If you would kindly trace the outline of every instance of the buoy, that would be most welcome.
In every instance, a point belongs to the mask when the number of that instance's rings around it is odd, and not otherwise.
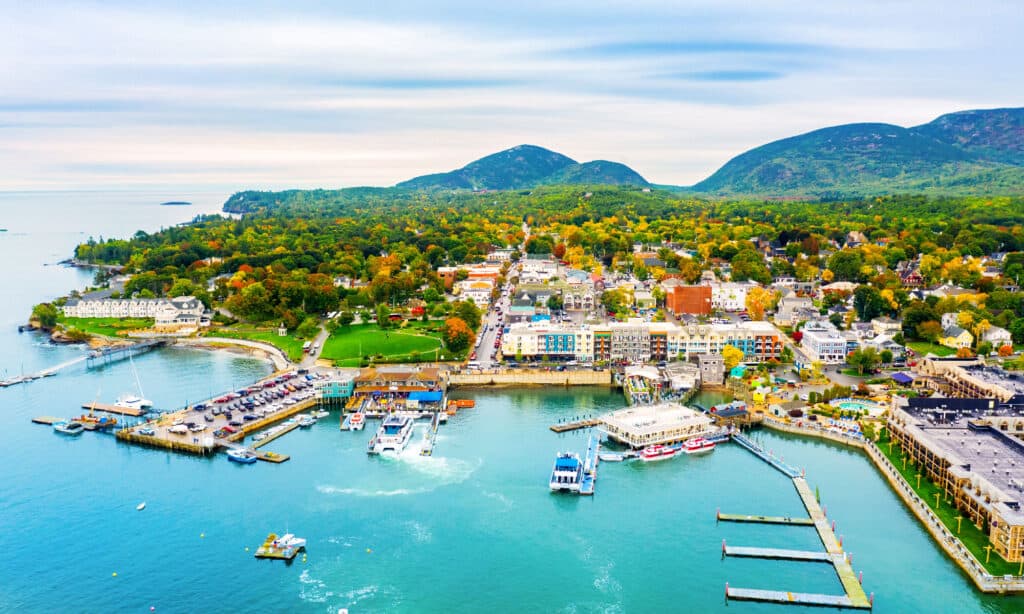
[[[249,547],[245,547],[245,551],[247,552],[249,551]]]
[[[146,502],[141,502],[141,503],[137,505],[136,509],[139,511],[140,511],[144,510],[146,506]]]
[[[205,533],[201,533],[200,536],[200,538],[205,538]]]
[[[151,612],[154,612],[155,610],[155,606],[151,606],[150,609]]]
[[[369,548],[367,548],[366,551],[367,553],[371,553],[373,551]]]
[[[112,575],[112,577],[117,577],[117,572],[113,572]]]

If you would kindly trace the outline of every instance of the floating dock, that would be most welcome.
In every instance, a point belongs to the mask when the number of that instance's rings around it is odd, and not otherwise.
[[[437,435],[440,423],[440,418],[441,412],[437,411],[431,419],[431,423],[428,427],[428,429],[423,447],[419,453],[423,456],[432,456],[433,450],[436,444]]]
[[[723,543],[723,556],[742,558],[762,558],[766,559],[832,563],[832,557],[829,553],[809,551],[769,548],[728,546]]]
[[[304,550],[304,547],[298,548],[282,548],[274,545],[277,538],[276,534],[270,534],[262,545],[256,551],[255,558],[281,560],[291,561],[295,558],[300,550]]]
[[[31,419],[31,422],[38,424],[47,425],[52,425],[58,422],[64,421],[65,419],[57,417],[49,416],[40,416]]]
[[[140,417],[147,413],[145,410],[131,408],[108,404],[94,403],[91,402],[82,404],[82,409],[100,411],[110,413],[135,417]]]
[[[585,428],[589,428],[600,424],[600,420],[595,418],[555,424],[549,427],[551,431],[558,433],[568,432]]]
[[[717,513],[716,518],[719,521],[746,523],[773,524],[807,526],[814,526],[814,522],[811,518],[799,517],[783,517],[756,515],[747,515],[735,514]]]
[[[756,589],[733,588],[726,585],[726,599],[797,605],[858,609],[866,609],[855,605],[849,597],[842,595],[835,595],[779,591]]]
[[[299,427],[298,421],[294,423],[281,427],[280,430],[271,433],[265,438],[259,441],[256,441],[251,444],[251,448],[254,450],[270,443],[276,439],[294,430]]]
[[[599,439],[591,435],[588,441],[588,446],[584,460],[583,477],[580,487],[579,494],[583,496],[593,496],[596,486],[597,470],[599,462],[599,455],[600,443]]]

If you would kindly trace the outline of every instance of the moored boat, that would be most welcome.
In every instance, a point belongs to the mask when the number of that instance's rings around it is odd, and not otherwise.
[[[647,462],[665,460],[673,458],[681,452],[681,447],[669,446],[657,444],[643,449],[638,456],[642,461]]]
[[[114,404],[117,408],[118,407],[140,410],[152,408],[152,402],[138,395],[130,393],[126,393],[118,397]]]
[[[551,491],[556,492],[564,491],[578,493],[584,476],[583,464],[577,454],[569,452],[564,452],[557,455],[549,481],[549,487]]]
[[[626,455],[622,453],[610,452],[601,452],[598,456],[599,460],[607,462],[619,462],[623,461],[627,459]]]
[[[356,412],[358,413],[351,414],[349,420],[349,429],[355,431],[362,430],[365,426],[365,415],[361,412]]]
[[[253,452],[247,449],[232,449],[227,452],[228,460],[236,463],[249,464],[257,462],[257,455]]]
[[[316,419],[311,416],[303,416],[299,418],[298,423],[301,428],[307,428],[311,427],[316,423]]]
[[[80,434],[86,429],[82,423],[75,421],[60,421],[53,424],[54,431],[62,434],[75,436]]]
[[[84,414],[73,419],[73,420],[80,423],[88,430],[102,430],[114,427],[117,423],[117,419],[113,417],[102,416],[98,416],[91,414]]]
[[[687,454],[702,454],[712,452],[717,444],[702,437],[698,437],[684,442],[683,451]]]

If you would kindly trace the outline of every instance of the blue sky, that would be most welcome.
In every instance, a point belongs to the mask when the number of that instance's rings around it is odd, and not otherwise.
[[[1014,2],[804,1],[765,3],[727,0],[688,2],[434,2],[286,3],[259,2],[180,2],[26,3],[0,0],[0,189],[146,188],[221,189],[389,185],[418,174],[449,170],[488,153],[525,142],[545,146],[579,160],[610,159],[627,163],[655,183],[692,184],[751,146],[829,125],[868,120],[916,126],[952,110],[1024,105],[1024,80],[1021,75],[1023,8]]]

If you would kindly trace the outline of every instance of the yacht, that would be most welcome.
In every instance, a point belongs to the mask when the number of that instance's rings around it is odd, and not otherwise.
[[[683,447],[683,451],[688,455],[695,454],[702,454],[712,452],[717,444],[702,437],[698,437],[687,441],[686,441]]]
[[[84,425],[80,422],[76,421],[60,421],[53,424],[53,427],[56,432],[63,434],[76,436],[81,434],[85,429]]]
[[[579,493],[583,477],[583,464],[577,454],[568,452],[558,454],[554,464],[549,483],[551,491],[556,492],[565,491],[575,493]]]
[[[665,460],[673,458],[681,452],[681,447],[668,446],[657,444],[659,445],[653,445],[643,449],[639,455],[640,460],[646,462]]]
[[[150,400],[145,399],[140,396],[133,393],[125,393],[118,397],[114,404],[117,407],[119,407],[139,410],[152,408],[153,404]]]
[[[247,449],[232,449],[227,452],[228,460],[236,463],[249,464],[254,463],[258,460],[256,454]]]
[[[406,448],[412,437],[414,422],[410,417],[392,414],[384,418],[383,423],[369,444],[368,453],[373,454],[389,454],[396,455],[401,453]]]

